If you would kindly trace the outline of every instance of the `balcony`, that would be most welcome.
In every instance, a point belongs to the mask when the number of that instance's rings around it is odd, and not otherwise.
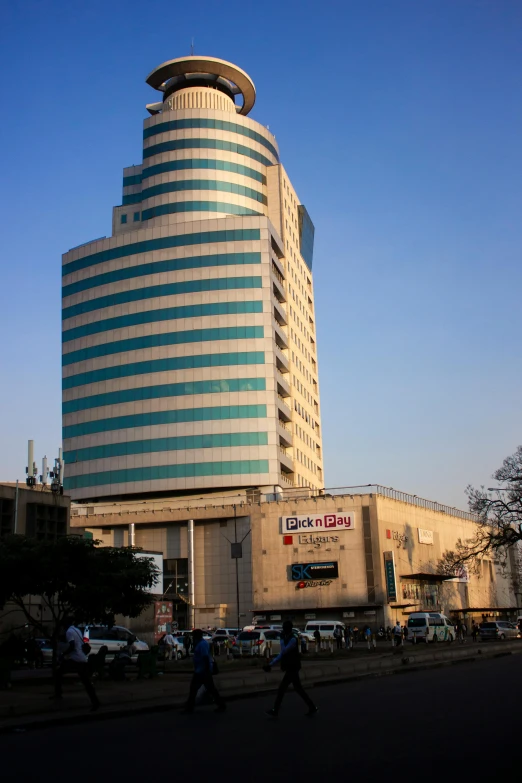
[[[288,357],[284,351],[276,347],[275,350],[276,367],[280,373],[289,373],[289,361]]]
[[[282,418],[286,421],[291,421],[292,417],[292,410],[290,406],[287,401],[288,398],[285,399],[282,395],[278,393],[277,398],[277,406],[279,409],[279,414],[284,414]]]
[[[279,418],[286,422],[291,421],[291,409],[284,398],[281,395],[277,394],[277,402],[278,408]]]
[[[277,258],[271,257],[272,266],[272,270],[281,281],[282,282],[284,281],[285,277],[284,267]]]
[[[288,322],[286,313],[283,307],[277,301],[273,301],[273,307],[274,317],[277,322],[282,326],[286,326]]]
[[[279,458],[281,467],[284,469],[285,473],[294,473],[293,461],[292,456],[284,449],[279,446]]]
[[[291,393],[290,385],[285,377],[278,371],[276,373],[277,390],[278,396],[285,398],[290,397]]]
[[[288,474],[285,470],[283,465],[281,463],[280,468],[280,477],[282,482],[290,486],[294,486],[293,476],[293,472],[292,474]]]
[[[293,444],[293,436],[291,431],[284,421],[282,419],[278,419],[277,424],[277,433],[280,440],[280,444],[282,444],[286,447],[291,447]]]
[[[274,277],[276,276],[274,274],[272,278],[272,283],[273,293],[277,300],[282,303],[287,301],[287,298],[284,286],[284,284]]]
[[[273,320],[274,329],[275,335],[275,341],[277,346],[281,349],[288,349],[288,339],[283,327],[274,319]]]

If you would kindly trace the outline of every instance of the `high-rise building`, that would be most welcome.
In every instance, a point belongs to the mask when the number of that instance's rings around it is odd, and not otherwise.
[[[189,56],[163,63],[150,74],[146,82],[161,93],[162,101],[147,106],[150,116],[144,121],[143,163],[124,169],[122,205],[114,207],[112,236],[85,243],[63,255],[63,434],[66,492],[77,500],[175,494],[257,487],[267,492],[292,487],[323,488],[321,433],[312,266],[314,228],[282,165],[275,137],[265,127],[247,116],[255,103],[255,87],[248,75],[236,66],[217,58]]]

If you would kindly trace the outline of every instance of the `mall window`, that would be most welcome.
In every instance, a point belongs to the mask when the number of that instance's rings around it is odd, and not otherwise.
[[[121,225],[122,224],[126,224],[127,222],[127,216],[126,214],[122,214],[120,218]]]
[[[134,222],[139,222],[140,220],[140,212],[134,212],[133,219]]]

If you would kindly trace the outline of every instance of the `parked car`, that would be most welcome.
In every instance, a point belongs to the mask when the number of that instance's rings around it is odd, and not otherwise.
[[[91,654],[96,654],[103,645],[107,646],[108,650],[106,660],[109,661],[113,659],[115,653],[119,652],[123,648],[131,644],[131,649],[132,653],[131,658],[133,662],[136,662],[139,654],[149,651],[149,647],[147,643],[140,640],[127,628],[120,626],[114,626],[89,625],[80,628],[83,634],[84,642],[89,643],[91,647]]]
[[[494,621],[492,622],[483,622],[479,628],[479,637],[481,641],[492,640],[499,640],[514,639],[518,638],[520,633],[517,627],[513,623],[506,621]]]
[[[281,650],[279,642],[280,636],[280,632],[275,630],[254,630],[252,631],[243,631],[239,633],[236,639],[236,643],[232,649],[233,656],[242,656],[255,655],[264,656],[268,649],[267,640],[272,641],[272,653],[277,646],[277,651]],[[271,638],[273,634],[275,638]]]
[[[232,628],[219,628],[214,631],[212,636],[212,640],[229,637],[230,638],[234,638],[241,632],[240,629]]]

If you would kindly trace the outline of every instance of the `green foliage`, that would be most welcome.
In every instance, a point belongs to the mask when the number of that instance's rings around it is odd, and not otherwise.
[[[30,614],[28,606],[30,596],[41,596],[52,617],[52,639],[57,637],[61,622],[66,616],[85,623],[113,623],[115,614],[137,617],[152,599],[148,590],[155,582],[157,570],[150,558],[138,557],[132,548],[98,547],[98,542],[73,536],[61,537],[55,542],[40,542],[17,534],[0,541],[0,610],[9,601],[15,603],[24,613],[29,624],[42,634],[46,632],[41,621]]]

